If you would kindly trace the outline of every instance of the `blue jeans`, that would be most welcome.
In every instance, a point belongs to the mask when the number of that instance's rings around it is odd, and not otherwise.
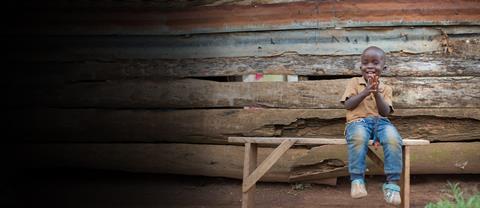
[[[380,117],[367,117],[351,122],[346,125],[345,133],[348,146],[349,173],[350,173],[351,180],[360,179],[364,179],[364,177],[366,166],[365,160],[368,149],[368,142],[371,138],[375,141],[379,141],[383,148],[384,152],[384,171],[387,176],[387,181],[397,181],[400,179],[400,175],[402,171],[402,139],[396,128],[393,125],[388,118]]]

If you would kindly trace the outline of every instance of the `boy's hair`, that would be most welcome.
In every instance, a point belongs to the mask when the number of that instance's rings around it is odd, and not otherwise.
[[[371,50],[375,50],[379,52],[380,52],[382,59],[383,57],[384,64],[386,61],[386,53],[380,48],[376,46],[370,46],[366,48],[362,53],[362,56],[366,51]]]

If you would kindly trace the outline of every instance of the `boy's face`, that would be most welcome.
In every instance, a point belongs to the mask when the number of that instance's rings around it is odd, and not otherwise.
[[[373,49],[368,49],[362,54],[361,59],[361,69],[363,77],[367,81],[375,76],[380,76],[382,71],[385,69],[385,60],[384,53],[378,49],[372,48]]]

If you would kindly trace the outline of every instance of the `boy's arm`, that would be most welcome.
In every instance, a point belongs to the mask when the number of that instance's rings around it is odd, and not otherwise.
[[[379,112],[380,115],[386,117],[391,113],[390,105],[386,102],[382,94],[377,91],[375,92],[373,92],[376,102],[377,108]]]
[[[366,86],[364,90],[359,93],[358,94],[348,98],[344,103],[344,105],[347,110],[351,110],[355,108],[371,93],[377,92],[377,85],[376,83],[372,83],[372,81],[373,80],[369,79]]]
[[[369,91],[363,90],[358,94],[347,99],[344,103],[345,109],[350,110],[351,110],[357,107],[370,93]]]

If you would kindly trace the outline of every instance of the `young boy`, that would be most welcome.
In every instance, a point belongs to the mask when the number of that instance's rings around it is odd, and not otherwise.
[[[384,152],[384,170],[387,182],[383,186],[384,198],[388,203],[397,205],[401,203],[400,192],[400,187],[396,184],[399,181],[402,170],[402,139],[397,130],[389,120],[387,116],[394,111],[392,104],[392,88],[378,81],[382,71],[386,70],[385,61],[385,52],[378,47],[372,46],[364,50],[361,57],[361,67],[362,77],[355,77],[349,80],[344,94],[341,100],[347,110],[346,118],[347,122],[345,132],[348,148],[349,171],[351,180],[351,198],[359,198],[367,196],[364,176],[366,167],[365,162],[365,158],[368,148],[368,140],[373,139],[374,143],[382,145]]]

